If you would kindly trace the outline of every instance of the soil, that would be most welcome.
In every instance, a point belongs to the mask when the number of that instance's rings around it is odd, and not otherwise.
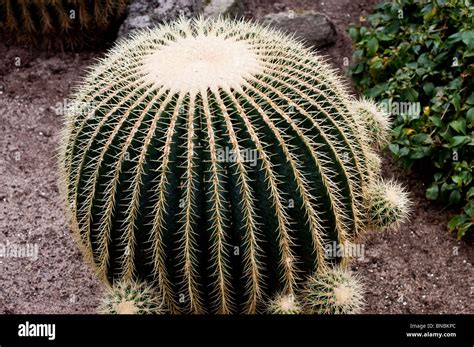
[[[0,44],[0,195],[0,247],[29,243],[38,245],[38,257],[26,258],[0,257],[0,313],[95,313],[102,287],[74,244],[61,205],[56,184],[56,158],[59,132],[62,126],[62,117],[58,112],[67,100],[73,86],[85,73],[85,68],[91,65],[104,51],[73,53],[37,52],[30,48]],[[424,199],[425,186],[415,175],[402,170],[385,154],[384,159],[384,178],[394,177],[405,184],[409,190],[414,204],[411,220],[396,230],[369,233],[364,241],[364,257],[354,262],[353,267],[361,276],[367,288],[365,313],[474,313],[473,301],[474,291],[472,262],[474,258],[473,245],[457,240],[445,228],[450,213]],[[336,68],[344,69],[343,57],[351,57],[351,43],[345,31],[349,23],[359,23],[360,17],[368,15],[376,0],[335,0],[329,1],[287,0],[276,3],[268,0],[253,1],[245,0],[247,16],[257,18],[271,11],[290,9],[314,9],[327,14],[337,26],[337,43],[320,50]]]

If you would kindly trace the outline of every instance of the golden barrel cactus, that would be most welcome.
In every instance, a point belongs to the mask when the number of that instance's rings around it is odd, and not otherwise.
[[[363,115],[376,107],[366,107],[365,113],[357,112],[357,105],[334,72],[318,55],[285,34],[249,22],[199,18],[191,20],[183,19],[145,31],[119,43],[92,70],[78,88],[67,116],[61,149],[61,188],[78,242],[101,278],[111,285],[125,281],[146,281],[155,287],[167,312],[218,313],[245,313],[268,312],[273,306],[277,312],[299,313],[299,302],[309,280],[334,269],[345,270],[348,258],[328,258],[326,245],[354,243],[370,223],[371,192],[377,186],[379,171],[376,152],[369,146],[373,141]]]

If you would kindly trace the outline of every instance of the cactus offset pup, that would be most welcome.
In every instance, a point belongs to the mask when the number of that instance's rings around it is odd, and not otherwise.
[[[308,283],[320,283],[313,279],[334,270],[346,271],[347,258],[327,258],[326,246],[334,243],[355,242],[363,233],[370,218],[371,193],[379,182],[379,162],[364,115],[377,107],[365,107],[363,114],[334,73],[322,59],[300,43],[279,32],[243,21],[183,19],[139,34],[118,44],[90,73],[75,93],[73,106],[67,115],[61,150],[61,188],[78,242],[101,278],[109,284],[140,281],[152,283],[162,300],[161,309],[171,313],[251,313],[272,311],[286,313],[300,313],[300,301],[314,308],[300,297]],[[380,218],[378,222],[397,220],[398,206],[388,218]]]

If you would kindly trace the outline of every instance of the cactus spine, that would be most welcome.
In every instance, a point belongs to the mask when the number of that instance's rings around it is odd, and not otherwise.
[[[354,113],[353,101],[334,73],[321,59],[300,43],[281,33],[243,21],[184,19],[139,34],[119,44],[92,70],[75,95],[76,104],[67,115],[61,150],[61,187],[79,244],[101,278],[112,284],[118,281],[151,281],[158,289],[168,312],[254,313],[267,311],[264,304],[277,295],[290,297],[299,291],[309,277],[328,271],[335,266],[346,267],[346,259],[326,259],[326,244],[353,242],[363,233],[368,218],[369,197],[378,176],[378,167],[361,115]]]

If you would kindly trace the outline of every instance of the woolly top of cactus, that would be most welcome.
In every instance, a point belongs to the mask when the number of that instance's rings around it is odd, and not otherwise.
[[[89,77],[93,79],[102,74],[108,74],[111,68],[123,70],[122,76],[114,74],[115,78],[130,76],[139,82],[152,83],[156,89],[164,89],[176,92],[195,94],[208,90],[228,89],[237,89],[247,81],[259,75],[266,75],[279,67],[287,64],[282,58],[292,58],[297,51],[299,60],[313,63],[317,62],[322,73],[331,83],[332,88],[340,92],[346,88],[334,75],[335,70],[326,65],[320,57],[315,55],[299,41],[294,38],[289,40],[287,35],[283,32],[247,21],[231,21],[223,19],[206,19],[201,17],[190,20],[183,18],[177,21],[161,25],[158,29],[139,30],[128,39],[120,41],[101,62]],[[308,70],[315,69],[310,63]],[[281,59],[276,60],[276,55]]]
[[[171,90],[196,92],[208,89],[214,90],[220,88],[224,89],[235,88],[242,84],[244,77],[248,77],[262,70],[257,54],[252,50],[247,43],[230,38],[222,38],[214,32],[205,36],[200,32],[197,36],[180,37],[175,41],[166,46],[160,48],[156,47],[156,52],[144,59],[143,71],[150,82],[154,83],[158,88],[162,86]]]
[[[285,295],[280,298],[279,302],[281,306],[281,309],[285,311],[290,311],[298,309],[298,306],[293,295]]]
[[[115,306],[115,310],[120,314],[137,314],[139,311],[139,309],[138,309],[133,301],[128,301],[124,299],[123,298],[121,302],[116,304]]]
[[[352,292],[353,292],[352,288],[344,284],[340,284],[339,286],[334,289],[335,303],[337,305],[343,305],[350,301],[353,295]]]

